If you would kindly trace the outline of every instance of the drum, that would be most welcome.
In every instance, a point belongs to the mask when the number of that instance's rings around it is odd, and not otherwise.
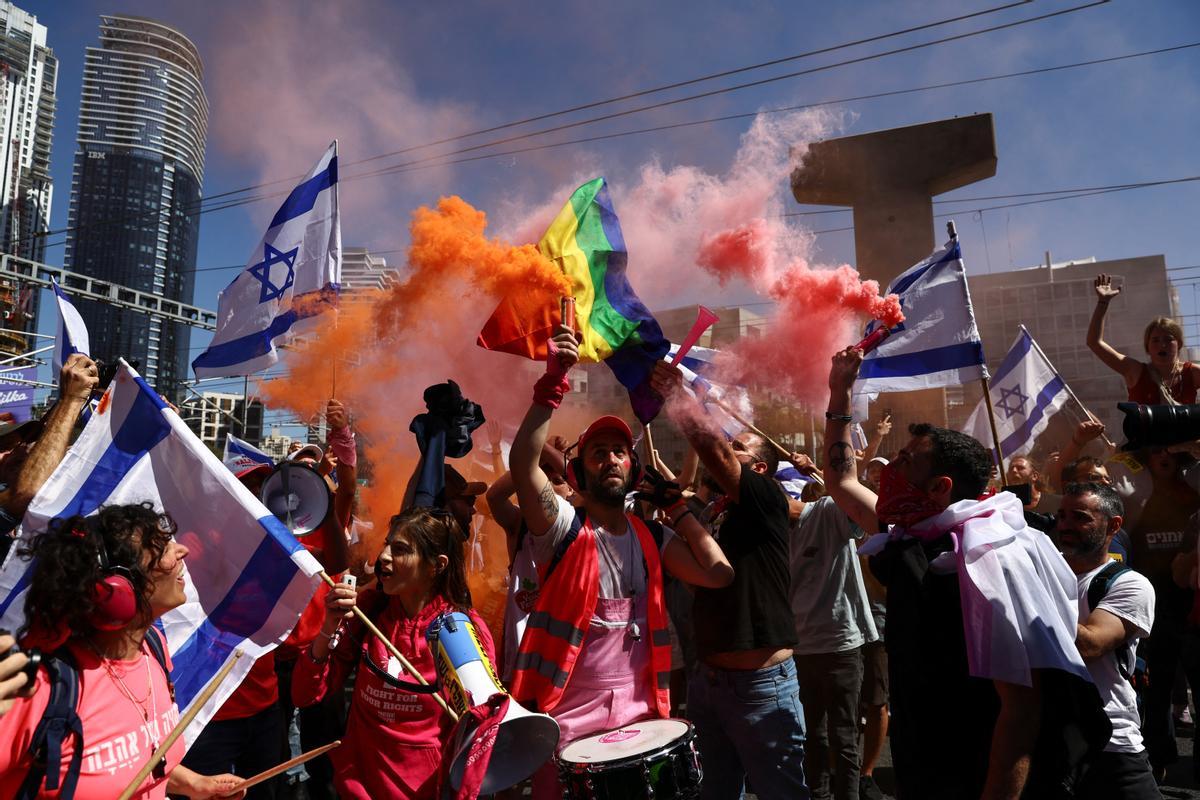
[[[675,719],[647,719],[616,730],[575,740],[560,750],[556,760],[565,798],[572,800],[629,800],[633,798],[695,798],[699,796],[702,774],[693,726],[687,721]]]

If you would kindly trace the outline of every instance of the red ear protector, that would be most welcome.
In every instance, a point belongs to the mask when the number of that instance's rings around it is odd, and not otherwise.
[[[579,440],[567,447],[564,453],[565,466],[564,471],[565,480],[574,491],[581,492],[586,489],[586,474],[584,469],[582,454],[572,457],[568,455],[573,451],[579,449]],[[630,453],[631,469],[625,488],[626,494],[640,483],[644,475],[643,469],[636,449],[631,446]]]
[[[125,567],[111,564],[102,534],[89,519],[86,530],[72,530],[74,535],[92,539],[96,547],[98,562],[103,575],[93,584],[91,595],[94,607],[87,621],[99,631],[113,631],[122,629],[134,619],[139,609],[131,571]]]

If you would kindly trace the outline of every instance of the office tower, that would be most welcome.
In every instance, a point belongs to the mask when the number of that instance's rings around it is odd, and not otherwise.
[[[192,303],[199,225],[199,212],[209,105],[202,85],[203,67],[196,46],[177,29],[154,20],[124,15],[102,15],[99,46],[87,47],[71,197],[66,269],[186,303]],[[86,300],[77,306],[91,332],[93,356],[109,362],[119,356],[138,361],[142,375],[167,397],[178,397],[180,381],[187,378],[189,332],[184,325]]]

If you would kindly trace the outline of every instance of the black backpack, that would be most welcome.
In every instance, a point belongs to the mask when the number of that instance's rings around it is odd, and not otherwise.
[[[69,649],[64,646],[46,658],[43,663],[49,677],[50,693],[47,705],[40,722],[34,731],[30,745],[33,763],[14,800],[32,800],[38,796],[44,779],[46,791],[52,791],[61,788],[59,797],[63,800],[72,800],[81,768],[84,743],[82,724],[77,712],[80,693],[79,667]],[[166,653],[163,639],[154,632],[148,632],[145,638],[153,655],[166,674],[172,699],[175,692],[166,665]],[[76,737],[76,745],[65,776],[60,776],[63,743],[71,734]]]
[[[1115,579],[1131,569],[1123,562],[1117,561],[1111,561],[1094,577],[1089,585],[1087,596],[1089,612],[1094,611],[1106,595]],[[1113,652],[1117,665],[1118,671],[1122,678],[1130,680],[1133,674],[1130,656],[1130,649],[1127,643],[1123,642]]]

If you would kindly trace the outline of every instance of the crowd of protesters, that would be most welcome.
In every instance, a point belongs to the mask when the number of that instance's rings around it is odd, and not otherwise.
[[[726,438],[666,362],[656,366],[650,384],[690,447],[684,464],[667,466],[652,449],[642,464],[631,427],[618,417],[600,417],[574,440],[553,426],[579,352],[575,333],[560,328],[506,463],[499,456],[500,427],[489,422],[495,473],[489,487],[445,465],[433,504],[407,503],[390,520],[379,552],[352,558],[357,454],[348,408],[330,399],[326,446],[300,446],[285,460],[316,471],[329,483],[333,503],[319,528],[301,540],[329,575],[357,578],[319,589],[285,644],[260,659],[187,751],[181,742],[169,749],[135,796],[283,798],[291,790],[287,773],[245,790],[237,784],[302,752],[341,738],[343,745],[303,766],[307,798],[434,798],[443,793],[450,719],[432,699],[439,677],[425,631],[444,612],[466,613],[514,701],[557,720],[563,745],[654,719],[685,718],[703,771],[683,797],[881,798],[874,774],[887,739],[898,798],[1158,798],[1166,768],[1177,759],[1175,730],[1200,675],[1200,601],[1197,594],[1200,469],[1191,444],[1122,452],[1107,447],[1102,424],[1088,418],[1046,459],[1015,455],[998,468],[992,450],[963,433],[916,423],[897,452],[879,453],[892,424],[883,417],[864,451],[851,444],[851,394],[863,353],[850,347],[832,357],[823,450],[784,457],[809,483],[797,496],[777,480],[778,446],[752,430]],[[19,540],[15,556],[33,561],[24,628],[0,637],[0,797],[115,798],[179,718],[170,678],[171,657],[153,621],[184,602],[186,548],[174,542],[171,512],[146,505],[108,506],[94,516],[59,519]],[[0,428],[0,548],[7,554],[26,508],[66,454],[76,422],[98,383],[96,364],[76,354],[62,368],[58,401],[40,422]],[[1102,338],[1105,312],[1117,289],[1101,275],[1087,345],[1125,380],[1129,401],[1146,404],[1194,404],[1200,367],[1178,360],[1184,337],[1178,324],[1160,317],[1145,329],[1146,362],[1116,351]],[[473,518],[481,513],[504,541],[505,564],[484,558],[475,568],[508,574],[507,604],[492,630],[473,606],[469,582]],[[45,721],[63,705],[48,669],[29,670],[33,650],[53,655],[78,675],[78,696],[54,752],[39,749]],[[537,798],[579,796],[551,758],[524,789]],[[275,468],[262,464],[236,476],[256,496]],[[398,651],[432,687],[403,674]]]

